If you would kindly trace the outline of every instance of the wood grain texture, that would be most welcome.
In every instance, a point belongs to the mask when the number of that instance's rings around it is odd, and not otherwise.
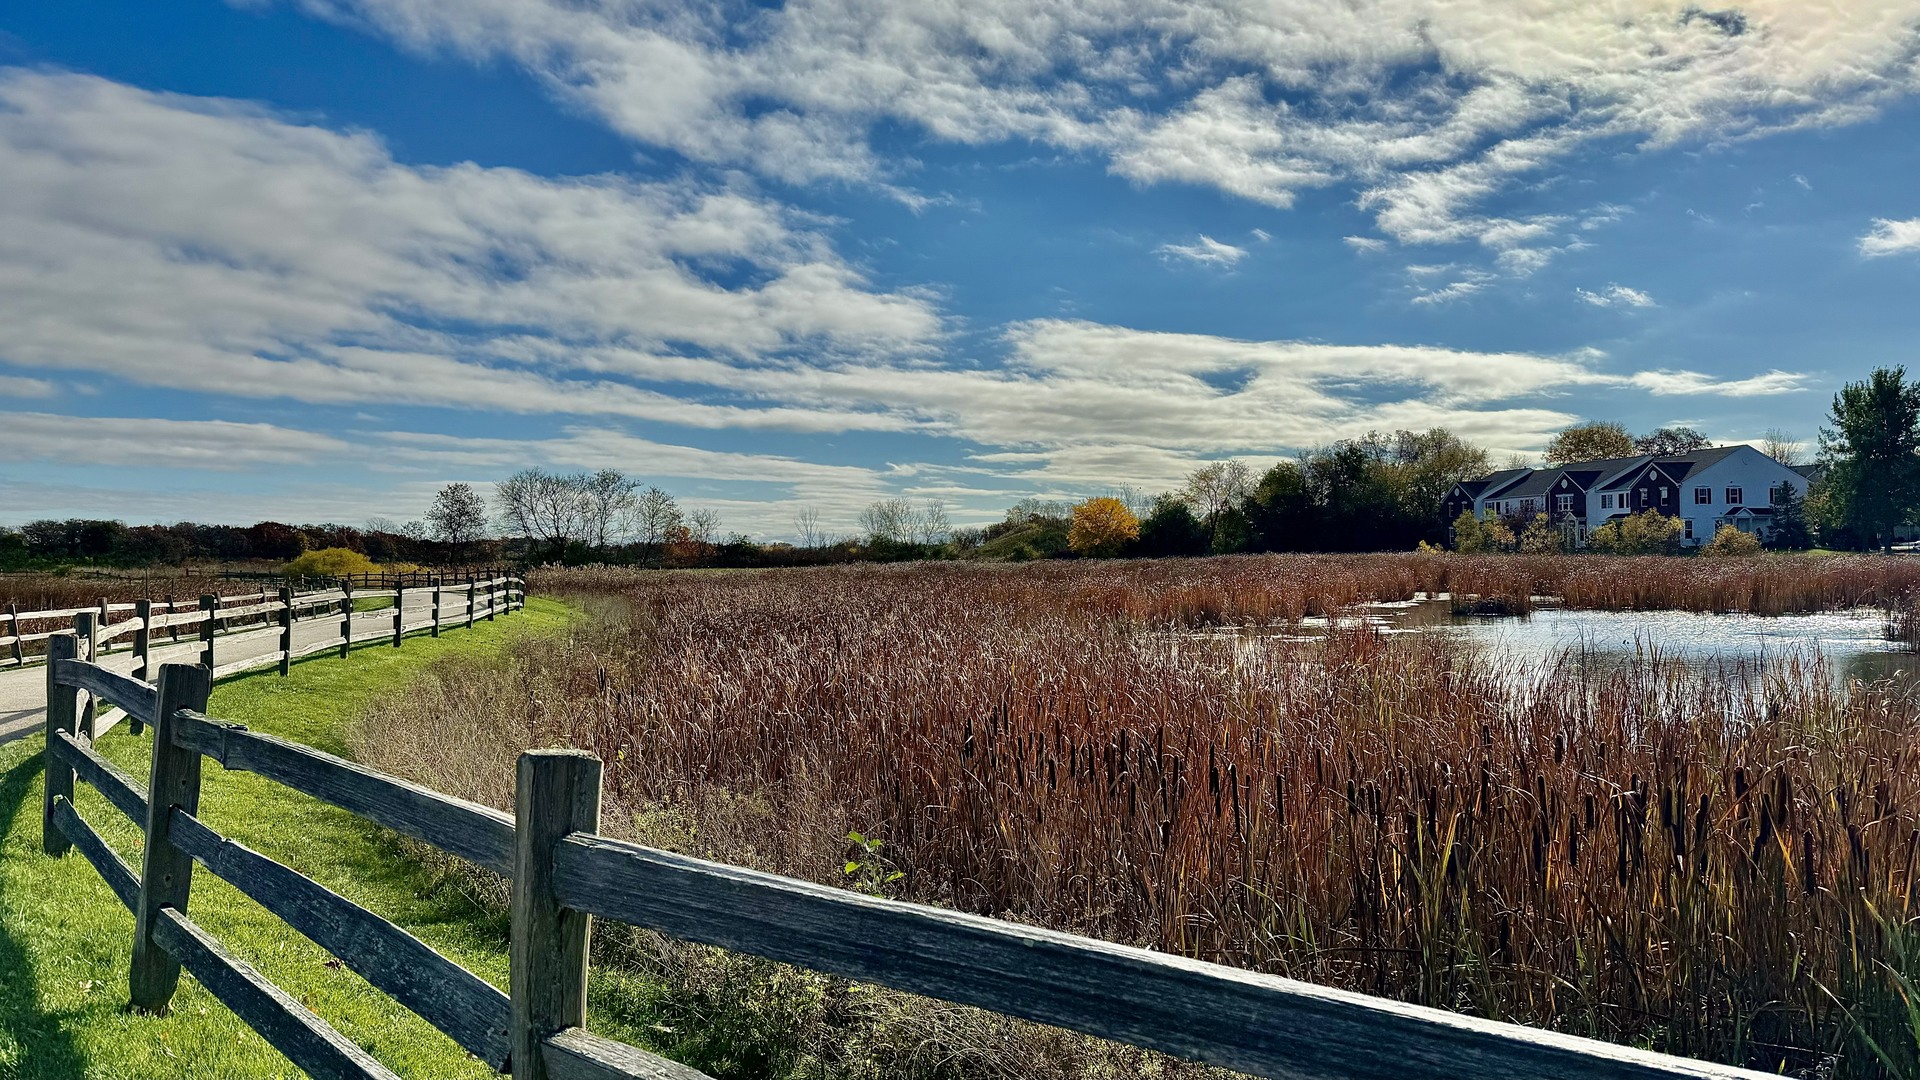
[[[112,804],[136,824],[144,824],[147,816],[148,800],[144,786],[100,755],[87,743],[66,732],[55,732],[49,745],[54,757],[71,767],[80,779],[87,781]]]
[[[279,623],[280,635],[277,662],[280,676],[289,676],[293,653],[293,620],[294,614],[291,588],[283,586],[279,591],[280,601],[282,606],[279,615]]]
[[[244,962],[232,955],[178,910],[164,909],[156,923],[156,938],[169,954],[186,967],[203,986],[303,1071],[318,1080],[399,1080],[390,1071]]]
[[[707,1074],[623,1043],[596,1036],[582,1028],[572,1027],[551,1035],[541,1044],[541,1052],[547,1075],[554,1080],[713,1080]]]
[[[155,720],[158,692],[155,687],[130,676],[76,659],[61,659],[54,662],[54,676],[61,684],[85,690],[97,697],[119,706],[130,715],[150,723]]]
[[[135,910],[136,930],[129,978],[131,1002],[135,1008],[157,1013],[167,1008],[178,983],[180,963],[157,942],[153,933],[164,911],[185,912],[190,895],[193,861],[170,842],[171,808],[178,806],[191,814],[197,812],[201,785],[201,755],[178,745],[175,736],[181,709],[203,710],[211,688],[211,675],[205,667],[168,663],[161,667],[144,834],[145,842],[138,900]]]
[[[1426,1008],[963,913],[891,901],[647,849],[622,841],[576,835],[561,841],[554,851],[554,887],[563,905],[701,942],[1116,1040],[1264,1077],[1393,1080],[1470,1077],[1479,1080],[1708,1078],[1758,1080],[1762,1074]]]
[[[339,609],[341,617],[338,651],[339,658],[346,659],[350,653],[353,629],[352,624],[354,594],[350,581],[343,585]]]
[[[217,595],[203,595],[200,599],[200,637],[202,648],[201,666],[210,670],[215,667],[214,652],[214,641],[217,629],[217,615],[220,599]]]
[[[308,938],[335,955],[372,984],[424,1018],[498,1071],[507,1059],[508,997],[395,925],[282,864],[218,834],[188,813],[174,810],[172,835],[175,845]]]
[[[521,754],[517,764],[516,805],[516,837],[510,910],[510,1059],[515,1080],[546,1080],[548,1074],[540,1046],[550,1034],[585,1026],[588,949],[591,920],[585,909],[561,905],[553,890],[554,846],[571,833],[594,833],[599,827],[602,765],[597,757],[579,750],[536,750]]]
[[[196,712],[180,714],[174,737],[178,745],[213,758],[227,768],[257,773],[504,875],[512,872],[514,825],[512,817],[494,809],[447,796],[288,740],[249,731],[242,725],[213,720]]]
[[[131,675],[136,681],[147,683],[153,676],[150,663],[151,647],[152,600],[142,599],[135,602],[136,618],[141,624],[133,639],[134,665]],[[131,720],[130,724],[131,734],[140,735],[145,722],[151,718],[129,713]]]
[[[99,649],[95,631],[98,625],[98,615],[96,611],[85,610],[75,613],[73,621],[74,634],[77,641],[76,660],[88,666],[97,662]],[[97,703],[94,694],[89,691],[81,698],[77,723],[78,732],[89,740],[96,738]],[[64,683],[75,682],[62,673],[59,679]]]
[[[46,673],[46,713],[44,728],[47,748],[44,752],[43,819],[43,850],[50,856],[61,857],[72,847],[66,835],[55,826],[53,815],[55,801],[62,798],[72,800],[75,775],[71,767],[55,759],[51,748],[60,734],[72,735],[78,732],[79,690],[61,682],[57,675],[61,661],[71,661],[78,649],[77,639],[68,633],[49,639]]]
[[[131,866],[115,852],[79,814],[70,801],[62,797],[56,801],[53,815],[55,824],[97,871],[108,886],[131,912],[137,905],[139,886],[137,874]]]

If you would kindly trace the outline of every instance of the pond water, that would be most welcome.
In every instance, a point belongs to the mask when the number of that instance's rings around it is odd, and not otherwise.
[[[1423,600],[1400,604],[1377,605],[1366,609],[1365,620],[1386,632],[1443,633],[1486,644],[1523,670],[1537,670],[1570,652],[1576,664],[1595,671],[1617,668],[1649,654],[1700,672],[1723,671],[1796,655],[1810,659],[1816,652],[1828,661],[1837,680],[1907,678],[1920,668],[1920,656],[1884,639],[1885,615],[1873,610],[1778,616],[1676,612],[1605,612],[1543,607],[1526,617],[1453,615],[1446,600]]]

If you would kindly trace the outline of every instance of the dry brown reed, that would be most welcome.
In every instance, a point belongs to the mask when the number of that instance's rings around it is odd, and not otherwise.
[[[1318,642],[1275,634],[1197,634],[1191,626],[1281,623],[1364,599],[1399,599],[1500,570],[1532,591],[1642,604],[1665,591],[1741,611],[1871,603],[1902,574],[1894,560],[1758,560],[1746,571],[1682,560],[1610,560],[1633,588],[1586,583],[1588,560],[1287,557],[1013,568],[940,565],[714,574],[549,575],[541,585],[603,606],[600,619],[568,644],[528,646],[515,661],[524,683],[443,711],[494,736],[497,765],[461,793],[500,802],[516,746],[566,742],[605,758],[609,800],[644,837],[694,853],[842,885],[847,827],[882,838],[902,895],[1344,987],[1764,1068],[1884,1077],[1917,1065],[1894,970],[1912,970],[1920,910],[1915,864],[1920,837],[1920,701],[1900,684],[1840,687],[1817,658],[1793,658],[1708,679],[1649,661],[1605,674],[1513,671],[1446,638],[1335,630]],[[417,715],[375,725],[363,750],[405,769],[436,757]],[[1683,595],[1667,566],[1706,570],[1708,582]],[[1861,1035],[1900,1055],[1881,1063]]]

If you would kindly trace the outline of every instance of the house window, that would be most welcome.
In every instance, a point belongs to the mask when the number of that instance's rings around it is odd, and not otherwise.
[[[1690,540],[1694,538],[1694,529],[1692,519],[1684,519],[1684,538]]]
[[[1669,488],[1662,486],[1659,490],[1659,498],[1662,503],[1666,502],[1669,497]]]
[[[1603,494],[1601,497],[1601,509],[1612,509],[1614,506],[1614,495],[1610,494]]]
[[[1573,505],[1574,497],[1570,494],[1556,495],[1556,508],[1558,512],[1565,513],[1571,513],[1573,509]]]
[[[1742,487],[1730,486],[1725,489],[1726,501],[1728,505],[1733,506],[1743,505],[1743,491]]]
[[[1770,506],[1774,504],[1776,496],[1776,489],[1769,486],[1766,490],[1766,504]]]
[[[1711,489],[1708,487],[1696,487],[1694,494],[1696,504],[1710,504],[1712,500],[1711,495]]]
[[[1532,514],[1536,510],[1536,500],[1529,498],[1521,501],[1520,509],[1522,514]]]

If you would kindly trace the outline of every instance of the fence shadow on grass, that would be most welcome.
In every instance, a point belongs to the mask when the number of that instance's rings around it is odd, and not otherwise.
[[[17,937],[9,920],[0,919],[0,1080],[76,1080],[85,1074],[85,1059],[74,1043],[69,1016],[64,1013],[43,1011],[39,1003],[39,985],[24,942]],[[34,783],[44,772],[40,755],[25,758],[0,777],[0,836],[22,835],[11,827],[20,813],[37,813],[39,800]],[[7,876],[0,871],[0,909],[9,901]]]

